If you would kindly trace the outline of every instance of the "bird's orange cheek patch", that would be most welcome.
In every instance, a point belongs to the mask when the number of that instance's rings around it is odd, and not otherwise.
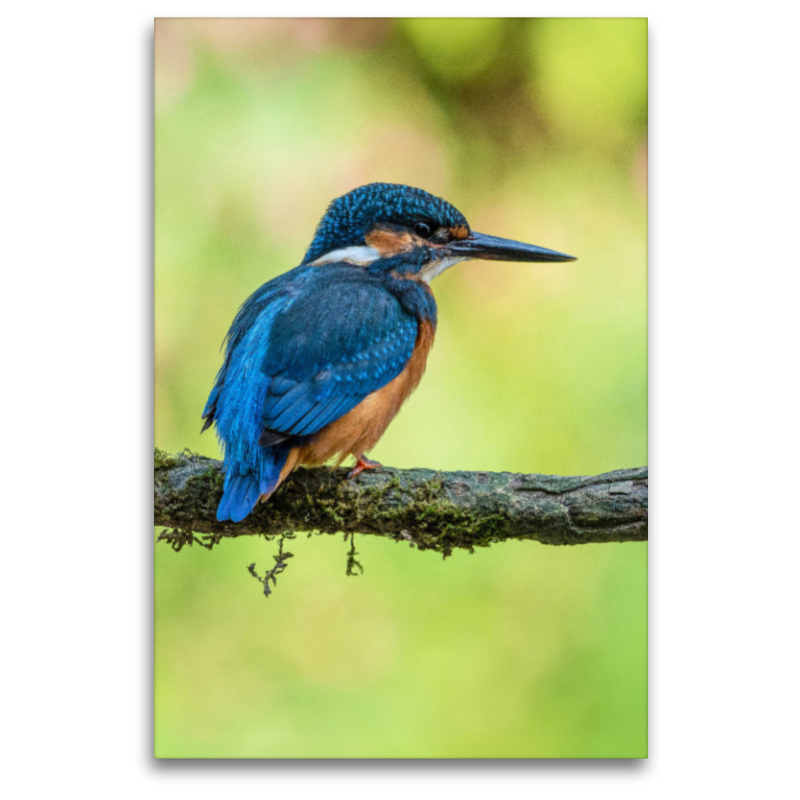
[[[398,231],[378,228],[365,236],[366,243],[377,251],[383,258],[395,256],[413,249],[424,244],[423,240],[406,231]]]
[[[468,237],[470,233],[469,229],[465,226],[458,226],[449,228],[450,235],[454,239],[464,239]]]

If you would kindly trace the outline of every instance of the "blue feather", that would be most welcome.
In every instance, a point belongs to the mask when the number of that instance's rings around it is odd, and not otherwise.
[[[217,512],[217,520],[222,521],[230,520],[238,522],[245,518],[253,509],[259,498],[259,484],[253,474],[248,473],[244,475],[231,475],[230,479],[226,481],[227,485]]]
[[[237,465],[229,465],[226,470],[223,496],[217,511],[217,520],[222,521],[231,520],[237,523],[249,515],[262,495],[269,495],[276,488],[281,471],[286,461],[289,451],[286,445],[261,448],[261,455],[256,469],[245,473],[237,472]]]

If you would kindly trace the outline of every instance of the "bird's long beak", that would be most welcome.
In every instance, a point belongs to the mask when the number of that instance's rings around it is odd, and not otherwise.
[[[534,245],[514,241],[476,232],[472,232],[469,237],[449,243],[448,248],[453,254],[464,258],[509,261],[526,262],[564,262],[577,260],[575,257]]]

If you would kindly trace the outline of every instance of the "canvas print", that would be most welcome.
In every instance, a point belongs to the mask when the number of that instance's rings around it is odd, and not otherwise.
[[[157,758],[496,759],[647,757],[647,21],[643,19],[303,19],[157,19],[154,33],[155,305],[155,754]]]

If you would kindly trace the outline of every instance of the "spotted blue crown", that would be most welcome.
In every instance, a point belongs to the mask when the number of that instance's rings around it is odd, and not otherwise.
[[[317,228],[314,238],[302,262],[309,263],[328,253],[342,248],[363,245],[367,234],[379,225],[405,226],[411,228],[419,222],[425,222],[433,229],[440,227],[469,227],[466,218],[450,203],[423,190],[399,184],[373,183],[358,188],[338,198],[331,203]]]

